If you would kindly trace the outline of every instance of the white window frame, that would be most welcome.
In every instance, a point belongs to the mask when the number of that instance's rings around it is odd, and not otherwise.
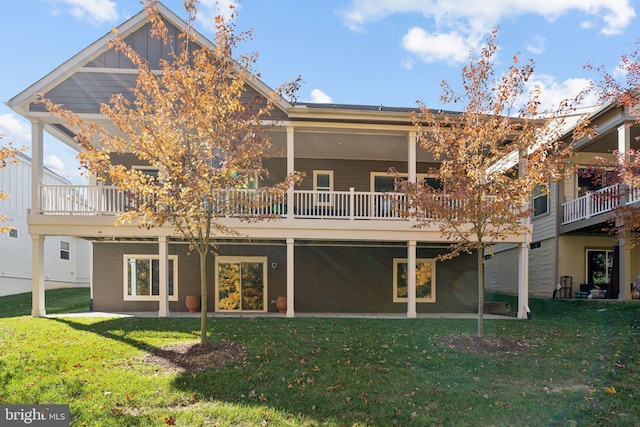
[[[427,263],[431,265],[431,297],[416,297],[416,302],[436,303],[436,260],[432,258],[418,258],[416,261],[416,269],[420,263],[421,264]],[[393,258],[393,302],[407,302],[409,297],[398,297],[398,264],[408,264],[407,258]]]
[[[18,240],[19,238],[19,230],[16,228],[10,228],[7,232],[7,238],[13,240]],[[11,234],[15,232],[15,236]]]
[[[71,246],[70,241],[64,240],[60,240],[59,243],[59,259],[65,261],[70,261],[71,257]],[[63,253],[67,253],[66,258],[63,257]],[[66,244],[67,248],[63,248],[63,244]]]
[[[323,191],[332,192],[334,188],[334,170],[313,170],[313,188],[314,192],[321,192]],[[333,198],[330,193],[328,196],[328,201],[323,200],[325,195],[321,194],[317,194],[314,198],[314,206],[333,206]],[[317,184],[317,177],[320,175],[328,175],[329,179],[329,187],[319,187]]]
[[[159,301],[161,295],[128,295],[128,288],[129,280],[128,271],[128,264],[130,260],[147,260],[151,261],[160,259],[159,255],[149,254],[123,254],[123,299],[126,301]],[[168,260],[173,262],[173,294],[168,296],[169,301],[178,301],[178,255],[169,255]],[[152,287],[150,283],[150,290],[152,293]],[[152,271],[151,265],[149,270]]]
[[[215,262],[214,275],[215,311],[218,312],[241,313],[263,313],[268,311],[268,258],[260,256],[215,256]],[[222,263],[249,263],[263,263],[263,310],[234,310],[220,309],[219,305],[220,301],[219,290],[219,265]]]

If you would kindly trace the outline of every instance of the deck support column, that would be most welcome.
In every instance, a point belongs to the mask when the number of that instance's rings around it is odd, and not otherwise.
[[[295,272],[294,263],[294,238],[286,238],[287,258],[287,306],[286,317],[295,317],[294,303],[295,299],[294,296],[294,276]]]
[[[38,214],[42,213],[42,208],[40,204],[40,186],[42,183],[43,169],[44,171],[43,160],[43,137],[44,123],[38,119],[32,119],[32,132],[31,153],[32,157],[31,178],[31,214]]]
[[[518,264],[519,268],[518,273],[518,310],[517,315],[519,319],[526,319],[530,310],[528,305],[529,295],[528,289],[529,279],[528,275],[529,265],[529,245],[528,240],[523,243],[520,243],[518,247],[518,255],[519,259]]]
[[[408,181],[411,183],[416,183],[417,158],[416,151],[417,137],[417,133],[413,131],[409,132],[408,139],[408,166],[407,170],[408,174]]]
[[[169,281],[169,272],[168,249],[168,240],[166,236],[158,236],[159,254],[159,304],[158,317],[167,317],[169,314],[169,305],[168,301],[169,295],[168,285]]]
[[[287,137],[287,175],[291,175],[295,170],[295,165],[294,158],[295,154],[294,141],[294,127],[290,126],[286,127]],[[294,219],[294,188],[292,184],[287,191],[287,202],[286,219]]]
[[[32,317],[46,317],[45,302],[45,280],[44,257],[44,248],[45,236],[41,235],[32,235],[32,313]]]
[[[631,294],[630,286],[631,280],[631,251],[625,246],[625,240],[621,239],[618,243],[619,249],[619,288],[618,300],[630,300]],[[624,153],[625,158],[628,158],[628,155],[632,138],[631,137],[630,126],[627,122],[617,128],[618,134],[618,153]],[[627,187],[623,182],[620,189],[621,196],[619,201],[620,205],[626,205],[628,200]]]
[[[409,241],[407,249],[407,283],[408,287],[407,292],[407,318],[417,318],[416,301],[416,265],[417,243],[416,241]]]

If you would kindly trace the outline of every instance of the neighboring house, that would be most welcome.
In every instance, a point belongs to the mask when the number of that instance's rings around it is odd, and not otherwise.
[[[462,255],[452,260],[436,262],[435,257],[446,252],[448,244],[436,225],[414,229],[415,223],[389,208],[388,197],[394,194],[394,177],[386,173],[392,166],[412,180],[428,180],[427,170],[436,163],[416,142],[416,130],[410,119],[411,109],[346,105],[293,103],[281,100],[273,116],[278,125],[269,134],[282,155],[265,160],[270,178],[251,191],[260,196],[260,185],[268,185],[294,171],[307,173],[301,185],[288,192],[286,203],[276,207],[283,217],[278,221],[248,223],[229,216],[220,220],[244,237],[216,235],[217,253],[208,258],[209,312],[275,312],[277,296],[286,296],[288,317],[300,313],[405,313],[408,318],[420,313],[477,312],[477,271],[475,255]],[[99,103],[108,101],[113,92],[128,92],[137,75],[128,59],[108,48],[109,33],[9,101],[9,106],[32,122],[34,160],[32,210],[26,221],[34,240],[33,257],[40,260],[44,252],[41,239],[52,234],[86,238],[92,241],[93,267],[91,279],[94,309],[116,311],[157,311],[160,317],[175,311],[186,311],[184,297],[200,293],[198,255],[191,252],[170,225],[148,230],[132,225],[114,225],[115,215],[126,208],[127,195],[113,187],[94,183],[88,186],[48,185],[42,181],[43,130],[78,150],[72,130],[33,102],[37,92],[91,120],[105,121],[99,113]],[[152,67],[172,49],[150,41],[147,14],[140,13],[118,27],[118,33],[134,43],[134,47],[149,60]],[[518,315],[524,319],[527,310],[526,265],[528,247],[525,235],[513,235],[507,240],[519,246],[522,276],[510,291],[519,295]],[[43,285],[44,271],[34,276],[33,316],[44,315]],[[272,91],[257,78],[247,83],[249,95],[266,96]],[[183,28],[185,22],[161,4],[160,11],[170,27]],[[122,156],[121,161],[133,167],[146,167],[133,161],[133,156]],[[167,279],[160,277],[166,263],[170,271]],[[211,44],[200,35],[200,42]]]
[[[7,221],[4,225],[11,226],[11,230],[0,235],[0,296],[28,292],[32,290],[32,239],[28,232],[27,217],[31,201],[31,159],[23,154],[18,154],[15,163],[9,162],[5,168],[0,169],[0,190],[11,197],[0,201],[0,214],[7,216]],[[47,236],[44,245],[44,282],[47,289],[66,287],[90,286],[90,242],[74,236]],[[45,167],[42,171],[42,182],[51,185],[70,185],[70,182]]]
[[[619,203],[638,203],[640,193],[634,192],[625,200],[617,200],[618,186],[604,187],[585,173],[593,164],[594,156],[614,160],[612,153],[616,150],[623,152],[640,147],[637,138],[640,134],[640,128],[635,123],[635,119],[621,106],[608,104],[590,112],[589,119],[597,130],[597,136],[587,137],[575,142],[576,156],[571,158],[572,166],[562,181],[552,184],[550,194],[538,192],[532,196],[535,212],[532,217],[533,231],[529,255],[529,294],[536,297],[551,298],[559,283],[564,284],[563,276],[571,278],[565,281],[571,284],[570,289],[562,289],[555,295],[564,297],[585,297],[595,286],[609,292],[608,297],[615,299],[630,299],[632,283],[638,283],[640,274],[640,249],[627,250],[607,230],[613,208]],[[516,283],[518,275],[513,266],[518,253],[511,245],[506,244],[494,247],[494,255],[486,262],[487,290],[503,291]],[[565,137],[570,141],[571,135],[569,131]]]

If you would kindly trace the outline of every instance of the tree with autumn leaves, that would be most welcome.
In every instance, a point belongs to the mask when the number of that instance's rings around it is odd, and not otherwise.
[[[170,38],[165,24],[158,12],[157,0],[144,0],[144,7],[152,24],[151,34],[165,44],[175,43],[175,50],[169,59],[160,59],[159,73],[116,33],[110,46],[123,54],[137,67],[137,81],[130,94],[115,94],[109,103],[101,105],[101,112],[118,131],[113,132],[93,122],[83,120],[71,111],[42,98],[52,114],[63,118],[77,131],[76,138],[82,148],[79,157],[81,165],[100,180],[107,180],[122,190],[135,195],[135,204],[118,218],[118,223],[130,222],[149,228],[170,224],[199,255],[201,288],[201,344],[206,342],[207,297],[206,259],[215,247],[215,236],[238,234],[235,230],[224,225],[220,219],[226,216],[239,216],[248,221],[275,218],[276,214],[250,215],[246,213],[269,212],[261,205],[282,199],[287,189],[299,178],[294,174],[270,188],[261,188],[261,194],[268,194],[269,198],[241,197],[229,200],[229,191],[247,188],[251,180],[266,173],[262,161],[271,148],[268,132],[270,114],[280,99],[293,96],[298,86],[298,80],[283,84],[269,96],[246,99],[247,85],[254,78],[253,69],[258,54],[234,56],[239,43],[250,39],[251,32],[236,33],[233,20],[217,16],[215,24],[215,39],[212,47],[198,40],[194,27],[197,13],[196,0],[185,0],[185,7],[188,17],[185,28],[177,41]],[[147,175],[143,170],[130,168],[112,161],[114,154],[128,154],[158,170],[158,177]]]
[[[417,219],[420,226],[437,224],[442,235],[454,242],[440,259],[450,259],[462,253],[476,253],[478,269],[478,336],[483,336],[484,272],[485,249],[506,240],[510,235],[528,233],[530,228],[529,219],[532,213],[530,204],[534,190],[547,192],[550,184],[562,177],[565,159],[571,155],[570,146],[559,140],[566,120],[583,95],[564,102],[552,112],[539,111],[539,90],[528,92],[527,85],[534,70],[533,62],[521,63],[516,55],[510,67],[501,75],[495,76],[497,28],[487,37],[485,45],[479,54],[471,54],[469,63],[462,70],[462,90],[459,94],[447,82],[443,82],[443,94],[440,100],[445,104],[465,105],[460,113],[435,111],[421,103],[419,112],[414,116],[420,146],[431,154],[440,165],[430,171],[441,185],[435,187],[422,183],[405,183],[404,188],[409,205],[406,214]]]

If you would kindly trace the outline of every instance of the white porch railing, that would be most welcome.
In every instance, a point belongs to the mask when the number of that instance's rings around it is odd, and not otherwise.
[[[399,193],[357,192],[353,188],[349,191],[316,191],[294,190],[293,217],[298,218],[333,219],[381,219],[398,220],[404,218],[402,210],[406,203],[406,195]],[[40,208],[43,214],[52,215],[114,215],[136,207],[140,200],[134,193],[121,190],[114,186],[102,185],[41,185],[40,190]],[[255,216],[273,214],[288,216],[289,212],[286,200],[263,191],[257,190],[239,189],[235,190],[220,190],[218,196],[221,203],[226,203],[226,209],[221,209],[221,214],[229,216]]]
[[[616,184],[596,191],[590,192],[583,196],[563,204],[563,225],[590,218],[590,217],[611,211],[619,206],[620,195],[619,186],[620,185]],[[640,200],[640,191],[634,189],[629,194],[628,204],[634,203]]]

